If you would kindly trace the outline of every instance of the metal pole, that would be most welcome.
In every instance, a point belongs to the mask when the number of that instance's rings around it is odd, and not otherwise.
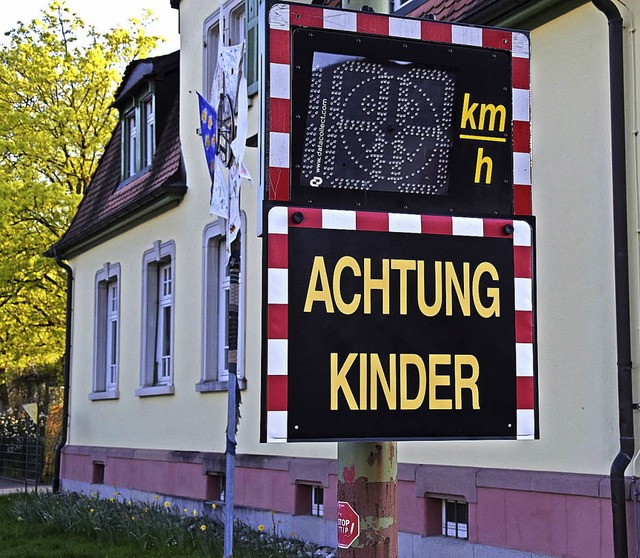
[[[39,425],[40,424],[36,423],[35,451],[35,461],[34,484],[34,490],[37,495],[38,492],[38,480],[40,468],[39,466],[40,462],[39,437]]]
[[[229,274],[230,278],[229,293],[229,343],[228,400],[227,432],[226,449],[225,505],[224,552],[224,557],[229,558],[233,556],[234,497],[235,462],[236,446],[236,436],[238,412],[237,354],[239,292],[240,250],[240,235],[238,234],[231,247],[231,256],[229,262]]]
[[[28,470],[29,448],[29,438],[27,433],[24,436],[24,461],[25,459],[24,468],[25,494],[28,492]]]
[[[349,503],[360,519],[360,534],[349,548],[338,548],[338,558],[398,558],[397,493],[397,442],[339,442],[338,447],[338,500]]]

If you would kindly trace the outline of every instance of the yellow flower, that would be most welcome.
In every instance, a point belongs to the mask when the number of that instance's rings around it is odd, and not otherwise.
[[[131,520],[134,521],[135,521],[135,516],[131,516]]]
[[[114,502],[114,498],[110,498],[109,500],[110,502]]]
[[[90,509],[90,513],[94,513],[95,510],[92,508]]]
[[[196,517],[197,517],[198,513],[196,509],[194,509],[193,512],[193,516]]]
[[[189,513],[188,512],[187,508],[183,508],[184,515],[185,514]]]
[[[216,503],[212,503],[211,506],[213,510],[214,508],[214,511],[217,507]]]
[[[145,507],[144,510],[145,513],[149,511],[149,508],[147,507]]]
[[[265,527],[263,524],[260,524],[258,527],[258,531],[260,532],[264,531]]]
[[[201,525],[200,530],[204,532],[205,530],[206,532],[206,525],[202,524],[204,525]]]
[[[170,502],[166,501],[165,502],[164,504],[165,508],[170,508],[171,506]]]
[[[155,498],[154,496],[155,501],[158,501],[160,499],[159,495],[155,495]]]

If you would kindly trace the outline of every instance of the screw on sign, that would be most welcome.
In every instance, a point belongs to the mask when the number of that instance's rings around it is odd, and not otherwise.
[[[337,504],[338,508],[337,519],[337,531],[338,548],[349,548],[360,534],[359,525],[359,516],[354,510],[348,502],[339,501]]]

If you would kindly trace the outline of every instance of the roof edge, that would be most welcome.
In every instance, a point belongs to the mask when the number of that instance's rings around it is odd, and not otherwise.
[[[460,20],[466,23],[471,23],[531,30],[563,15],[589,2],[589,0],[508,0],[504,1],[496,1],[470,12]]]
[[[63,259],[69,259],[79,255],[96,246],[121,234],[126,231],[179,205],[187,191],[187,186],[182,184],[173,184],[169,186],[163,186],[149,199],[139,202],[133,212],[130,207],[125,211],[115,213],[111,218],[112,223],[96,232],[88,235],[86,239],[75,242],[64,248],[64,242],[59,242],[51,246],[43,255],[50,257],[55,257],[59,256]]]

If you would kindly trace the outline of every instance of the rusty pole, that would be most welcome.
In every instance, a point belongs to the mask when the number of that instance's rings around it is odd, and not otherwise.
[[[338,558],[398,558],[397,493],[397,442],[339,442],[338,447],[338,501],[348,502],[359,517],[360,534],[348,548],[338,548]]]

